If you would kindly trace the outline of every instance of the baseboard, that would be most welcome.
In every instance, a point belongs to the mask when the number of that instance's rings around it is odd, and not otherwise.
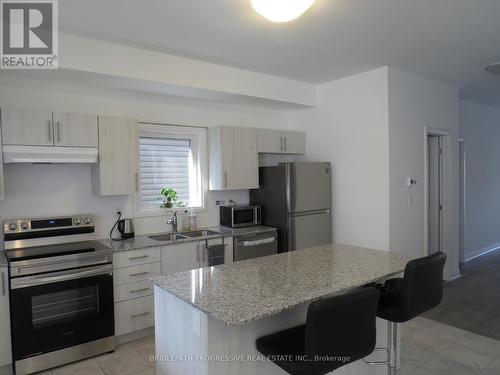
[[[154,327],[149,327],[151,328],[147,328],[127,334],[122,335],[120,336],[116,336],[116,344],[119,345],[133,341],[137,340],[154,335]]]
[[[474,251],[465,258],[464,262],[467,262],[477,258],[485,255],[491,252],[493,252],[500,249],[500,242],[493,244],[483,248]]]

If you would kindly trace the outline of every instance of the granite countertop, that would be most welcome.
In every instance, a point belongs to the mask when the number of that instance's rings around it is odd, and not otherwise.
[[[309,303],[320,298],[337,294],[403,272],[406,264],[409,260],[397,254],[377,250],[341,245],[326,245],[308,249],[284,253],[212,267],[203,268],[162,277],[157,277],[150,280],[156,285],[214,318],[223,321],[226,326],[239,325],[279,313],[285,310]]]
[[[0,267],[3,267],[8,266],[8,261],[5,254],[5,251],[1,250],[3,251],[0,251]]]
[[[164,246],[176,243],[199,241],[216,238],[241,235],[263,233],[271,231],[276,231],[276,228],[264,226],[256,226],[240,228],[229,228],[217,226],[216,227],[204,228],[198,230],[209,230],[219,232],[216,234],[199,237],[180,239],[173,241],[160,241],[154,240],[148,237],[154,235],[167,233],[167,232],[143,235],[138,235],[133,238],[122,240],[114,241],[110,239],[105,239],[99,240],[99,242],[110,248],[115,252],[120,251],[126,251],[151,247],[160,246]]]

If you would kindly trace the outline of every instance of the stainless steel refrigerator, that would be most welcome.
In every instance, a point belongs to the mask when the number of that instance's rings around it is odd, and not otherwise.
[[[331,190],[331,163],[321,162],[313,163],[282,163],[277,166],[259,168],[259,189],[251,189],[250,194],[250,204],[262,204],[262,220],[264,225],[278,227],[278,250],[281,252],[307,248],[332,243]]]

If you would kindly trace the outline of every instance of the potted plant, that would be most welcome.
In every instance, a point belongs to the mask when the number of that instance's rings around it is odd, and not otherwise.
[[[178,196],[176,190],[172,188],[163,188],[160,192],[160,197],[157,199],[162,200],[161,208],[173,208],[178,199]]]

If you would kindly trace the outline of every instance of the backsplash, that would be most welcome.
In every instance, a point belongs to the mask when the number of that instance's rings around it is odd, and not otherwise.
[[[0,215],[1,221],[12,218],[33,217],[40,217],[82,214],[90,214],[95,215],[96,223],[96,238],[107,238],[110,230],[116,218],[116,211],[121,210],[124,217],[133,217],[133,206],[132,198],[125,196],[104,197],[92,195],[91,188],[90,166],[82,164],[39,165],[27,164],[5,164],[4,168],[5,184],[5,200],[0,202]],[[246,204],[249,200],[248,190],[224,192],[207,192],[205,211],[197,213],[198,226],[202,227],[218,225],[219,219],[219,211],[215,201],[234,199],[238,204]],[[170,227],[166,224],[167,215],[159,217],[143,217],[134,219],[135,231],[139,234],[169,231]]]

